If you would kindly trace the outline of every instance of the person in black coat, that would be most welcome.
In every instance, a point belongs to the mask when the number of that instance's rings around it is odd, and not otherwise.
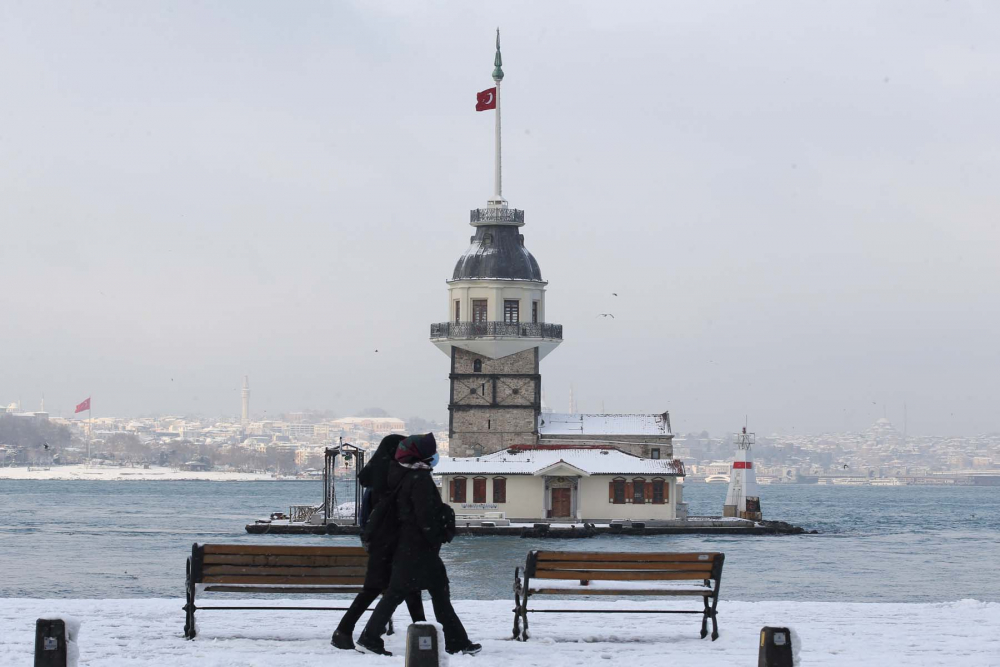
[[[368,563],[363,590],[356,597],[333,633],[331,644],[339,649],[354,649],[353,632],[358,620],[372,602],[389,587],[396,534],[375,536],[368,546]],[[359,474],[358,479],[360,484],[367,489],[366,493],[370,496],[368,506],[362,508],[364,521],[371,511],[385,496],[388,491],[388,475],[397,447],[405,436],[391,435],[384,438],[375,453]],[[426,621],[420,591],[407,594],[405,601],[413,622]]]
[[[407,595],[427,589],[431,596],[436,619],[443,627],[447,652],[474,654],[481,650],[481,645],[471,642],[451,603],[447,571],[439,555],[442,544],[449,539],[444,520],[444,504],[431,476],[431,469],[437,459],[436,443],[431,433],[420,436],[410,436],[399,444],[388,478],[388,487],[396,492],[398,538],[394,549],[389,586],[358,639],[358,647],[370,652],[387,655],[381,636],[394,611]]]

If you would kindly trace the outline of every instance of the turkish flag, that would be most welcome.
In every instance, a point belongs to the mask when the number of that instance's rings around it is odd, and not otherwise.
[[[477,94],[476,111],[482,111],[496,108],[496,93],[497,89],[494,87],[483,91]]]
[[[91,399],[89,396],[87,399],[76,406],[75,410],[75,414],[80,412],[87,411],[91,409]]]

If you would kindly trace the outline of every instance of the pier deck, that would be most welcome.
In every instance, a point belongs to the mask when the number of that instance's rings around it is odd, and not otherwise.
[[[689,534],[716,535],[792,535],[810,533],[803,528],[779,521],[752,522],[743,520],[721,519],[693,519],[685,521],[623,524],[597,524],[542,522],[531,524],[514,523],[506,526],[457,525],[457,535],[490,536],[568,538],[585,538],[601,535],[653,536],[658,535]],[[281,522],[247,524],[246,531],[251,534],[296,535],[359,535],[361,530],[357,526],[321,525]]]

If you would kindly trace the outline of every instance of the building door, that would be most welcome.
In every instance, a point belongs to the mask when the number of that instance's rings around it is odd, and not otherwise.
[[[551,488],[551,507],[550,518],[571,518],[571,488]]]
[[[487,310],[488,300],[472,300],[473,314],[473,323],[486,323],[488,320],[488,314]]]
[[[472,300],[472,311],[473,333],[476,335],[487,335],[488,312],[487,308],[488,300]]]

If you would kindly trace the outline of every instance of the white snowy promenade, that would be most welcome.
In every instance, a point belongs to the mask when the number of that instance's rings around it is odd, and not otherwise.
[[[562,665],[658,665],[712,667],[756,664],[760,628],[765,625],[787,625],[799,632],[803,665],[907,665],[1000,665],[1000,604],[969,601],[933,604],[889,604],[770,602],[753,603],[720,601],[720,639],[715,642],[698,638],[698,616],[531,614],[533,637],[526,643],[510,641],[512,603],[507,601],[460,601],[455,604],[473,639],[485,646],[479,656],[451,656],[450,666],[489,667],[550,667]],[[341,612],[272,612],[208,611],[198,613],[199,638],[191,642],[182,639],[182,599],[70,600],[0,599],[0,666],[32,665],[34,622],[42,614],[59,612],[81,619],[80,664],[90,667],[149,666],[165,667],[258,666],[278,667],[403,665],[402,648],[405,631],[387,638],[387,647],[397,655],[386,658],[333,649],[328,640]],[[395,616],[400,629],[407,623],[404,613]]]

